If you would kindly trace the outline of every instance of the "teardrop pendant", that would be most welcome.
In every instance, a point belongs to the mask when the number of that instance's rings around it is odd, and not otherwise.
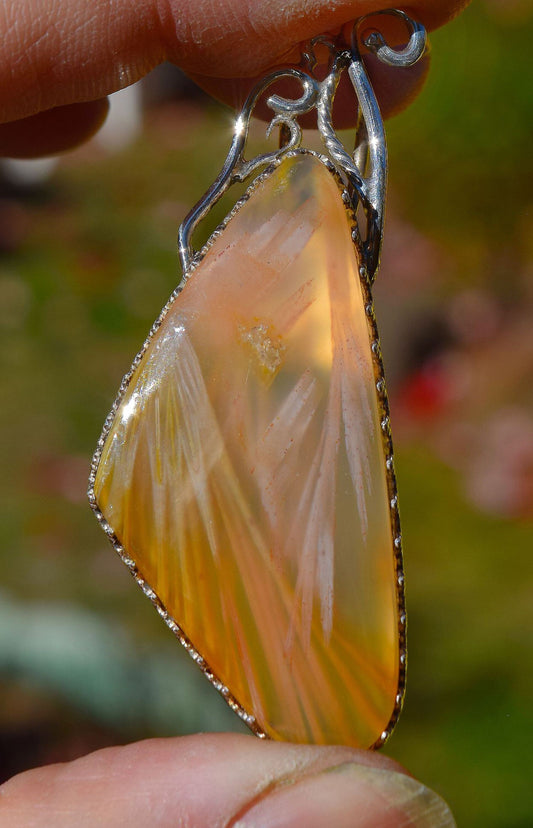
[[[236,711],[258,735],[299,742],[379,746],[389,734],[401,707],[405,668],[405,621],[398,513],[385,392],[368,276],[361,245],[354,245],[355,216],[346,206],[347,187],[330,159],[291,147],[280,150],[186,272],[186,278],[167,304],[127,377],[105,427],[93,464],[89,496],[96,513],[128,566],[166,621]]]

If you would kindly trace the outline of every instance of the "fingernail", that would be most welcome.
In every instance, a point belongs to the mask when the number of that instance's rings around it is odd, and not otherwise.
[[[242,810],[236,819],[230,823],[231,828],[322,828],[329,825],[338,828],[456,828],[456,824],[449,808],[442,798],[416,780],[402,773],[349,762],[326,770],[316,775],[308,775],[296,781],[283,782]]]

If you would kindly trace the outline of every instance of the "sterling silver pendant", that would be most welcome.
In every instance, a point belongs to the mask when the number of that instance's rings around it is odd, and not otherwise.
[[[401,542],[387,398],[371,293],[380,255],[387,163],[383,125],[359,50],[359,38],[383,63],[407,67],[423,56],[426,32],[401,11],[386,10],[407,24],[408,44],[401,52],[390,48],[365,16],[356,23],[351,49],[322,39],[310,43],[302,68],[274,71],[250,94],[237,120],[230,152],[218,178],[179,228],[179,251],[184,274],[124,380],[94,455],[89,492],[90,503],[115,547],[151,602],[218,690],[257,735],[300,742],[379,747],[391,733],[400,711],[404,694],[406,653]],[[244,155],[250,118],[258,101],[283,77],[299,81],[302,95],[294,101],[272,93],[265,102],[274,114],[266,134],[280,128],[280,147],[248,161]],[[360,109],[353,156],[340,142],[332,123],[333,99],[343,72],[349,75]],[[200,252],[194,252],[191,240],[195,228],[233,183],[253,182]],[[314,109],[324,146],[323,155],[301,148],[302,134],[298,118]],[[326,76],[320,81],[314,71],[319,48],[330,56]]]

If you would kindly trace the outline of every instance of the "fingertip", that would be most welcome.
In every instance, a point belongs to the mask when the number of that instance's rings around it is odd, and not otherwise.
[[[228,824],[234,815],[245,811],[256,799],[269,791],[347,762],[394,771],[399,767],[384,755],[343,747],[314,747],[259,740],[251,736],[232,734],[206,734],[170,739],[149,740],[120,747],[106,748],[72,762],[27,771],[4,784],[0,790],[0,826],[23,828],[30,824],[35,828],[69,828],[74,823],[80,828],[103,824],[111,828],[127,825],[131,828],[143,828],[147,825],[188,824],[203,828],[221,823]]]
[[[23,159],[33,159],[58,154],[76,147],[94,135],[104,123],[109,110],[109,102],[107,98],[101,98],[96,100],[56,107],[25,118],[0,124],[0,157]]]
[[[444,802],[384,755],[345,747],[317,747],[258,740],[253,737],[233,734],[212,734],[143,742],[99,751],[74,762],[37,769],[14,778],[0,789],[0,825],[12,828],[49,828],[70,828],[74,824],[81,828],[104,824],[109,828],[186,824],[201,828],[220,824],[243,828],[260,825],[266,828],[319,828],[324,825],[349,828],[355,824],[365,828],[378,824],[384,828],[407,824],[435,828],[453,828],[453,818]]]

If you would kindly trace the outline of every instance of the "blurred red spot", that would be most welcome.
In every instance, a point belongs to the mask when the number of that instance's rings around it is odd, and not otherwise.
[[[408,377],[400,388],[398,394],[397,403],[407,416],[420,420],[432,420],[440,416],[447,407],[452,397],[452,391],[450,379],[447,372],[439,365],[435,363],[429,363]]]

